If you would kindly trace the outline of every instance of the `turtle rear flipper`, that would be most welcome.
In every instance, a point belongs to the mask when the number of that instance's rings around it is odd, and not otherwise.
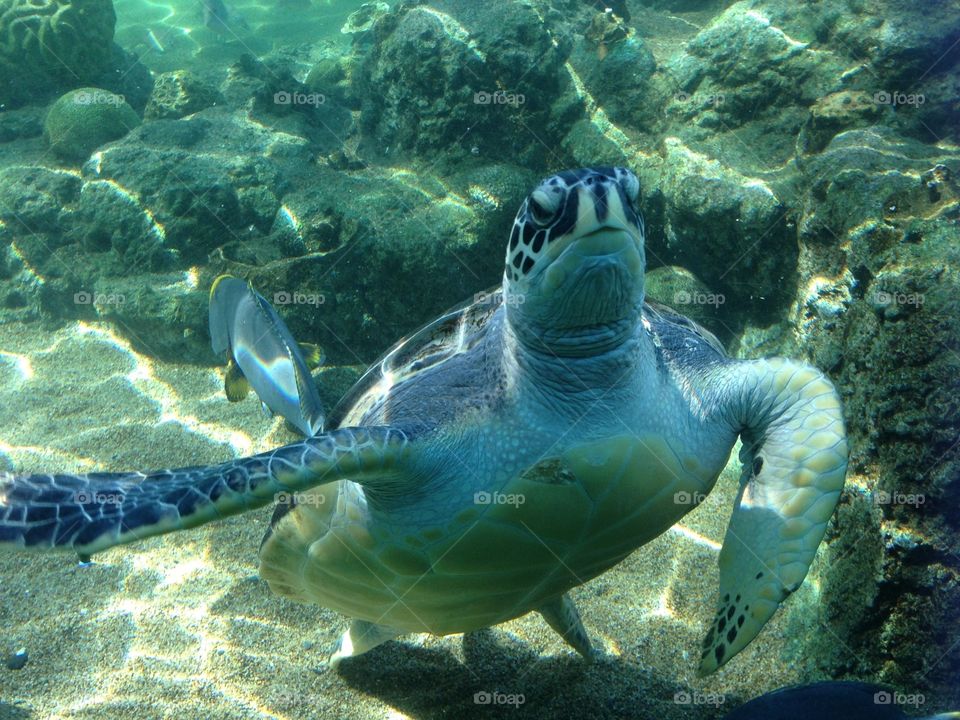
[[[743,430],[740,459],[744,464],[740,490],[720,555],[720,600],[713,625],[705,638],[699,675],[711,674],[746,646],[758,633],[786,597],[799,587],[811,564],[842,490],[847,466],[847,444],[839,398],[831,383],[816,368],[780,359],[727,364],[720,369],[715,383],[739,395],[726,400],[734,412],[733,422]]]
[[[541,606],[538,610],[549,626],[553,629],[574,649],[589,662],[593,660],[596,654],[573,601],[567,593],[560,596]]]
[[[403,431],[392,427],[374,427],[342,428],[261,454],[209,467],[195,467],[146,473],[120,473],[0,475],[0,548],[70,549],[85,557],[113,546],[192,527],[286,499],[283,497],[348,476],[353,481],[376,488],[397,482],[397,465],[404,456],[409,441]]]

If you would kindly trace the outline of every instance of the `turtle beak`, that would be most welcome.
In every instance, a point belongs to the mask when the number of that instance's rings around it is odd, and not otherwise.
[[[607,224],[583,236],[573,239],[557,248],[557,257],[551,259],[544,272],[543,287],[546,292],[574,292],[579,295],[578,285],[593,282],[589,279],[598,273],[609,275],[609,279],[628,284],[638,283],[642,288],[642,282],[645,265],[642,241],[636,228],[621,225]]]

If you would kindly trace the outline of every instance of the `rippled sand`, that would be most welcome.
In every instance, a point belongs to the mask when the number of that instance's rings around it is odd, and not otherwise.
[[[0,652],[26,648],[30,660],[22,671],[0,668],[0,718],[365,718],[504,717],[717,718],[750,697],[803,679],[785,658],[791,629],[806,626],[815,633],[816,583],[809,580],[745,651],[717,674],[702,681],[695,676],[701,640],[715,609],[717,548],[731,510],[737,477],[731,466],[715,492],[679,527],[637,552],[617,568],[573,592],[589,632],[608,655],[588,667],[535,614],[467,637],[408,636],[343,665],[339,673],[325,669],[324,659],[345,627],[345,618],[320,608],[298,605],[272,595],[257,575],[257,548],[271,511],[267,508],[214,525],[102,553],[91,567],[79,567],[71,555],[0,554]],[[105,325],[79,324],[54,334],[23,326],[0,326],[0,447],[8,470],[138,469],[217,462],[293,440],[277,420],[264,419],[254,398],[231,406],[223,397],[218,372],[210,368],[172,366],[137,355]],[[476,704],[475,693],[498,693],[498,705]]]

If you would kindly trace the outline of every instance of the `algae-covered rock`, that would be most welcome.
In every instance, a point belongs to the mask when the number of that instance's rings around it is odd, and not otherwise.
[[[140,124],[140,118],[123,97],[99,88],[82,88],[66,93],[52,106],[46,118],[44,128],[51,150],[60,157],[69,160],[81,160],[87,157],[99,146],[122,137]]]
[[[651,130],[657,127],[663,116],[661,106],[665,92],[652,81],[657,65],[653,55],[641,38],[632,33],[622,39],[599,41],[590,39],[588,31],[588,37],[577,41],[570,59],[571,64],[578,73],[587,91],[601,105],[612,120],[630,127]],[[610,18],[608,13],[600,13],[599,17]]]
[[[373,2],[363,3],[359,8],[348,16],[347,20],[341,28],[341,33],[348,34],[364,33],[371,29],[376,22],[378,20],[389,12],[390,8],[386,2]]]
[[[856,495],[840,516],[842,532],[831,544],[830,568],[821,581],[829,638],[811,637],[806,656],[819,673],[859,672],[941,701],[937,708],[959,700],[955,682],[960,656],[954,640],[960,633],[960,541],[960,511],[955,500],[960,492],[960,459],[956,444],[960,423],[956,398],[960,388],[960,272],[960,182],[960,155],[897,135],[887,128],[873,127],[842,132],[804,166],[808,177],[816,178],[798,221],[800,284],[792,322],[797,334],[792,354],[804,353],[833,375],[844,401],[851,444],[851,477]]]
[[[884,106],[877,102],[876,97],[864,91],[845,90],[827,95],[817,100],[810,110],[810,119],[798,138],[798,149],[805,153],[820,152],[837,133],[846,130],[873,125],[883,114]]]
[[[477,3],[470,0],[446,0],[435,7],[402,5],[378,21],[364,36],[371,45],[354,77],[357,92],[362,98],[361,120],[369,154],[449,153],[449,160],[473,154],[496,160],[508,157],[527,167],[543,167],[553,160],[568,123],[573,123],[582,104],[569,96],[573,88],[563,66],[564,52],[552,38],[540,15],[529,5],[518,3]]]
[[[63,207],[76,200],[82,182],[75,174],[48,168],[20,166],[0,169],[0,225],[25,226],[34,232],[60,232],[65,228],[61,222]]]
[[[180,118],[211,106],[223,100],[217,89],[187,70],[179,70],[158,75],[144,113],[145,119],[171,119]]]
[[[52,88],[92,82],[108,68],[111,60],[113,35],[116,19],[112,0],[0,0],[0,78],[0,104],[18,105]]]
[[[325,97],[351,108],[359,110],[360,106],[360,100],[353,92],[351,83],[356,61],[352,56],[339,56],[321,58],[311,69],[304,80],[304,86],[310,93],[320,93]]]
[[[762,180],[743,176],[713,159],[695,152],[675,138],[666,138],[666,155],[660,185],[666,204],[665,232],[666,248],[658,251],[692,271],[709,286],[726,296],[733,306],[761,316],[775,316],[777,309],[790,294],[789,279],[796,264],[796,246],[790,242],[783,203],[776,193]]]
[[[649,271],[645,274],[645,292],[646,298],[669,306],[678,312],[701,324],[719,337],[728,338],[732,333],[723,323],[721,310],[726,301],[724,295],[714,292],[687,269],[677,266],[662,266]]]
[[[397,338],[477,291],[498,283],[503,273],[503,249],[515,211],[536,175],[513,166],[502,164],[476,167],[442,179],[429,172],[370,169],[348,173],[318,168],[309,184],[286,193],[270,238],[259,241],[229,244],[215,262],[217,270],[247,277],[270,298],[279,291],[304,301],[288,303],[282,311],[295,336],[315,338],[335,361],[371,360]],[[281,242],[288,259],[272,260],[275,244]],[[422,292],[427,281],[432,291]]]

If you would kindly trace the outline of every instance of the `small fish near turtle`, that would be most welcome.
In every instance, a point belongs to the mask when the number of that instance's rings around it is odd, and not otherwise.
[[[699,672],[709,674],[736,657],[805,578],[843,488],[847,462],[847,443],[839,396],[826,376],[807,364],[785,359],[732,360],[710,333],[668,307],[644,300],[644,223],[639,211],[640,182],[629,169],[606,167],[559,172],[537,185],[520,206],[507,241],[502,287],[444,314],[392,348],[364,374],[331,412],[300,416],[318,409],[296,397],[306,377],[288,381],[298,347],[285,336],[253,289],[222,280],[214,289],[210,313],[217,346],[258,359],[245,369],[256,390],[309,436],[278,449],[216,465],[145,472],[0,475],[0,549],[73,551],[83,557],[147,537],[187,529],[277,502],[273,518],[260,549],[260,572],[275,594],[336,610],[352,620],[329,661],[333,666],[407,633],[453,634],[488,627],[536,611],[570,646],[589,660],[594,646],[568,591],[613,567],[676,523],[694,505],[675,501],[679,492],[699,499],[711,490],[740,437],[741,485],[721,552],[718,609],[705,639]],[[250,312],[267,332],[263,342],[237,329]]]
[[[209,306],[209,328],[214,352],[227,358],[224,380],[226,398],[232,402],[243,400],[252,388],[269,412],[281,415],[304,436],[312,436],[322,428],[324,423],[323,409],[317,388],[310,375],[310,367],[322,363],[322,353],[317,346],[300,344],[295,341],[286,325],[270,304],[244,281],[225,275],[216,279],[211,288]]]

